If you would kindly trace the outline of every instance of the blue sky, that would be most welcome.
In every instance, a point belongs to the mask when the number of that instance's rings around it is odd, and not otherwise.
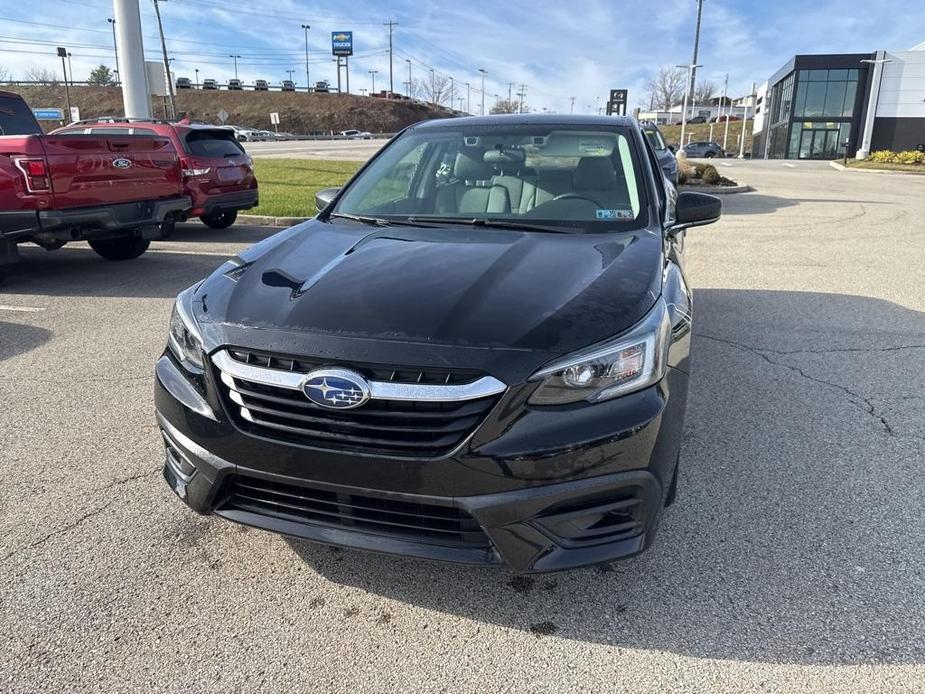
[[[330,53],[330,31],[353,30],[356,56],[351,61],[351,90],[371,87],[370,70],[377,70],[376,90],[388,86],[387,20],[395,19],[395,89],[403,91],[411,58],[414,79],[428,78],[430,67],[455,79],[463,96],[466,81],[473,85],[471,109],[477,111],[480,67],[486,69],[486,105],[508,92],[508,83],[526,84],[526,101],[531,107],[567,111],[574,95],[576,112],[593,110],[610,88],[628,87],[631,107],[643,104],[645,79],[660,66],[687,63],[691,56],[696,0],[571,0],[276,0],[164,0],[162,14],[175,76],[210,77],[223,81],[235,75],[230,53],[239,54],[238,75],[248,83],[260,77],[277,83],[294,70],[293,77],[301,86],[305,81],[304,36],[300,24],[309,22],[310,79],[337,79]],[[727,72],[732,95],[746,92],[752,81],[762,82],[794,53],[857,52],[879,49],[905,50],[925,40],[920,0],[705,0],[699,76],[721,84]],[[75,76],[84,80],[91,67],[101,62],[113,65],[110,0],[36,0],[0,3],[0,67],[21,79],[31,66],[61,70],[53,48],[62,44],[70,48]],[[151,60],[160,57],[152,0],[140,0],[146,52]]]

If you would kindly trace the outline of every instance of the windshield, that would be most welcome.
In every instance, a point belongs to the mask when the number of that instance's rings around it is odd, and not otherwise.
[[[430,218],[505,222],[596,231],[636,228],[646,223],[646,203],[638,157],[627,127],[586,125],[534,125],[514,124],[412,129],[395,141],[354,180],[330,213],[396,221],[409,220],[426,222]]]
[[[651,128],[645,128],[644,132],[653,149],[657,151],[662,151],[668,148],[661,134],[657,129]]]

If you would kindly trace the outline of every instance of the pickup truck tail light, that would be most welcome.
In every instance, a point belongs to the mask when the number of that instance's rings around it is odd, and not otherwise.
[[[42,159],[17,159],[15,163],[17,167],[23,174],[27,191],[31,193],[46,193],[51,192],[51,186],[47,163]]]

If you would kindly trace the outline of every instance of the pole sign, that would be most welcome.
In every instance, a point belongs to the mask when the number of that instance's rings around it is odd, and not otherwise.
[[[278,125],[280,122],[279,112],[272,112],[268,115],[270,115],[270,121],[272,125]]]
[[[216,115],[223,125],[227,120],[229,116],[229,114],[223,109],[221,109]]]
[[[80,120],[80,111],[78,106],[71,106],[69,111],[70,113],[70,119],[72,123]]]
[[[627,101],[627,97],[628,91],[625,89],[611,89],[609,95],[606,111],[607,115],[612,115],[615,113],[619,115],[626,115]]]
[[[52,121],[64,120],[64,113],[62,109],[56,108],[36,108],[32,110],[34,115],[37,120]]]
[[[353,42],[352,31],[340,31],[338,32],[332,32],[332,54],[335,56],[353,56]]]

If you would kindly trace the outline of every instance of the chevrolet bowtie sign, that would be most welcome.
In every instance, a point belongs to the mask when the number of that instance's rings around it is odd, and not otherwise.
[[[353,53],[353,48],[352,31],[343,31],[339,32],[332,32],[332,54],[336,56],[351,56]]]

